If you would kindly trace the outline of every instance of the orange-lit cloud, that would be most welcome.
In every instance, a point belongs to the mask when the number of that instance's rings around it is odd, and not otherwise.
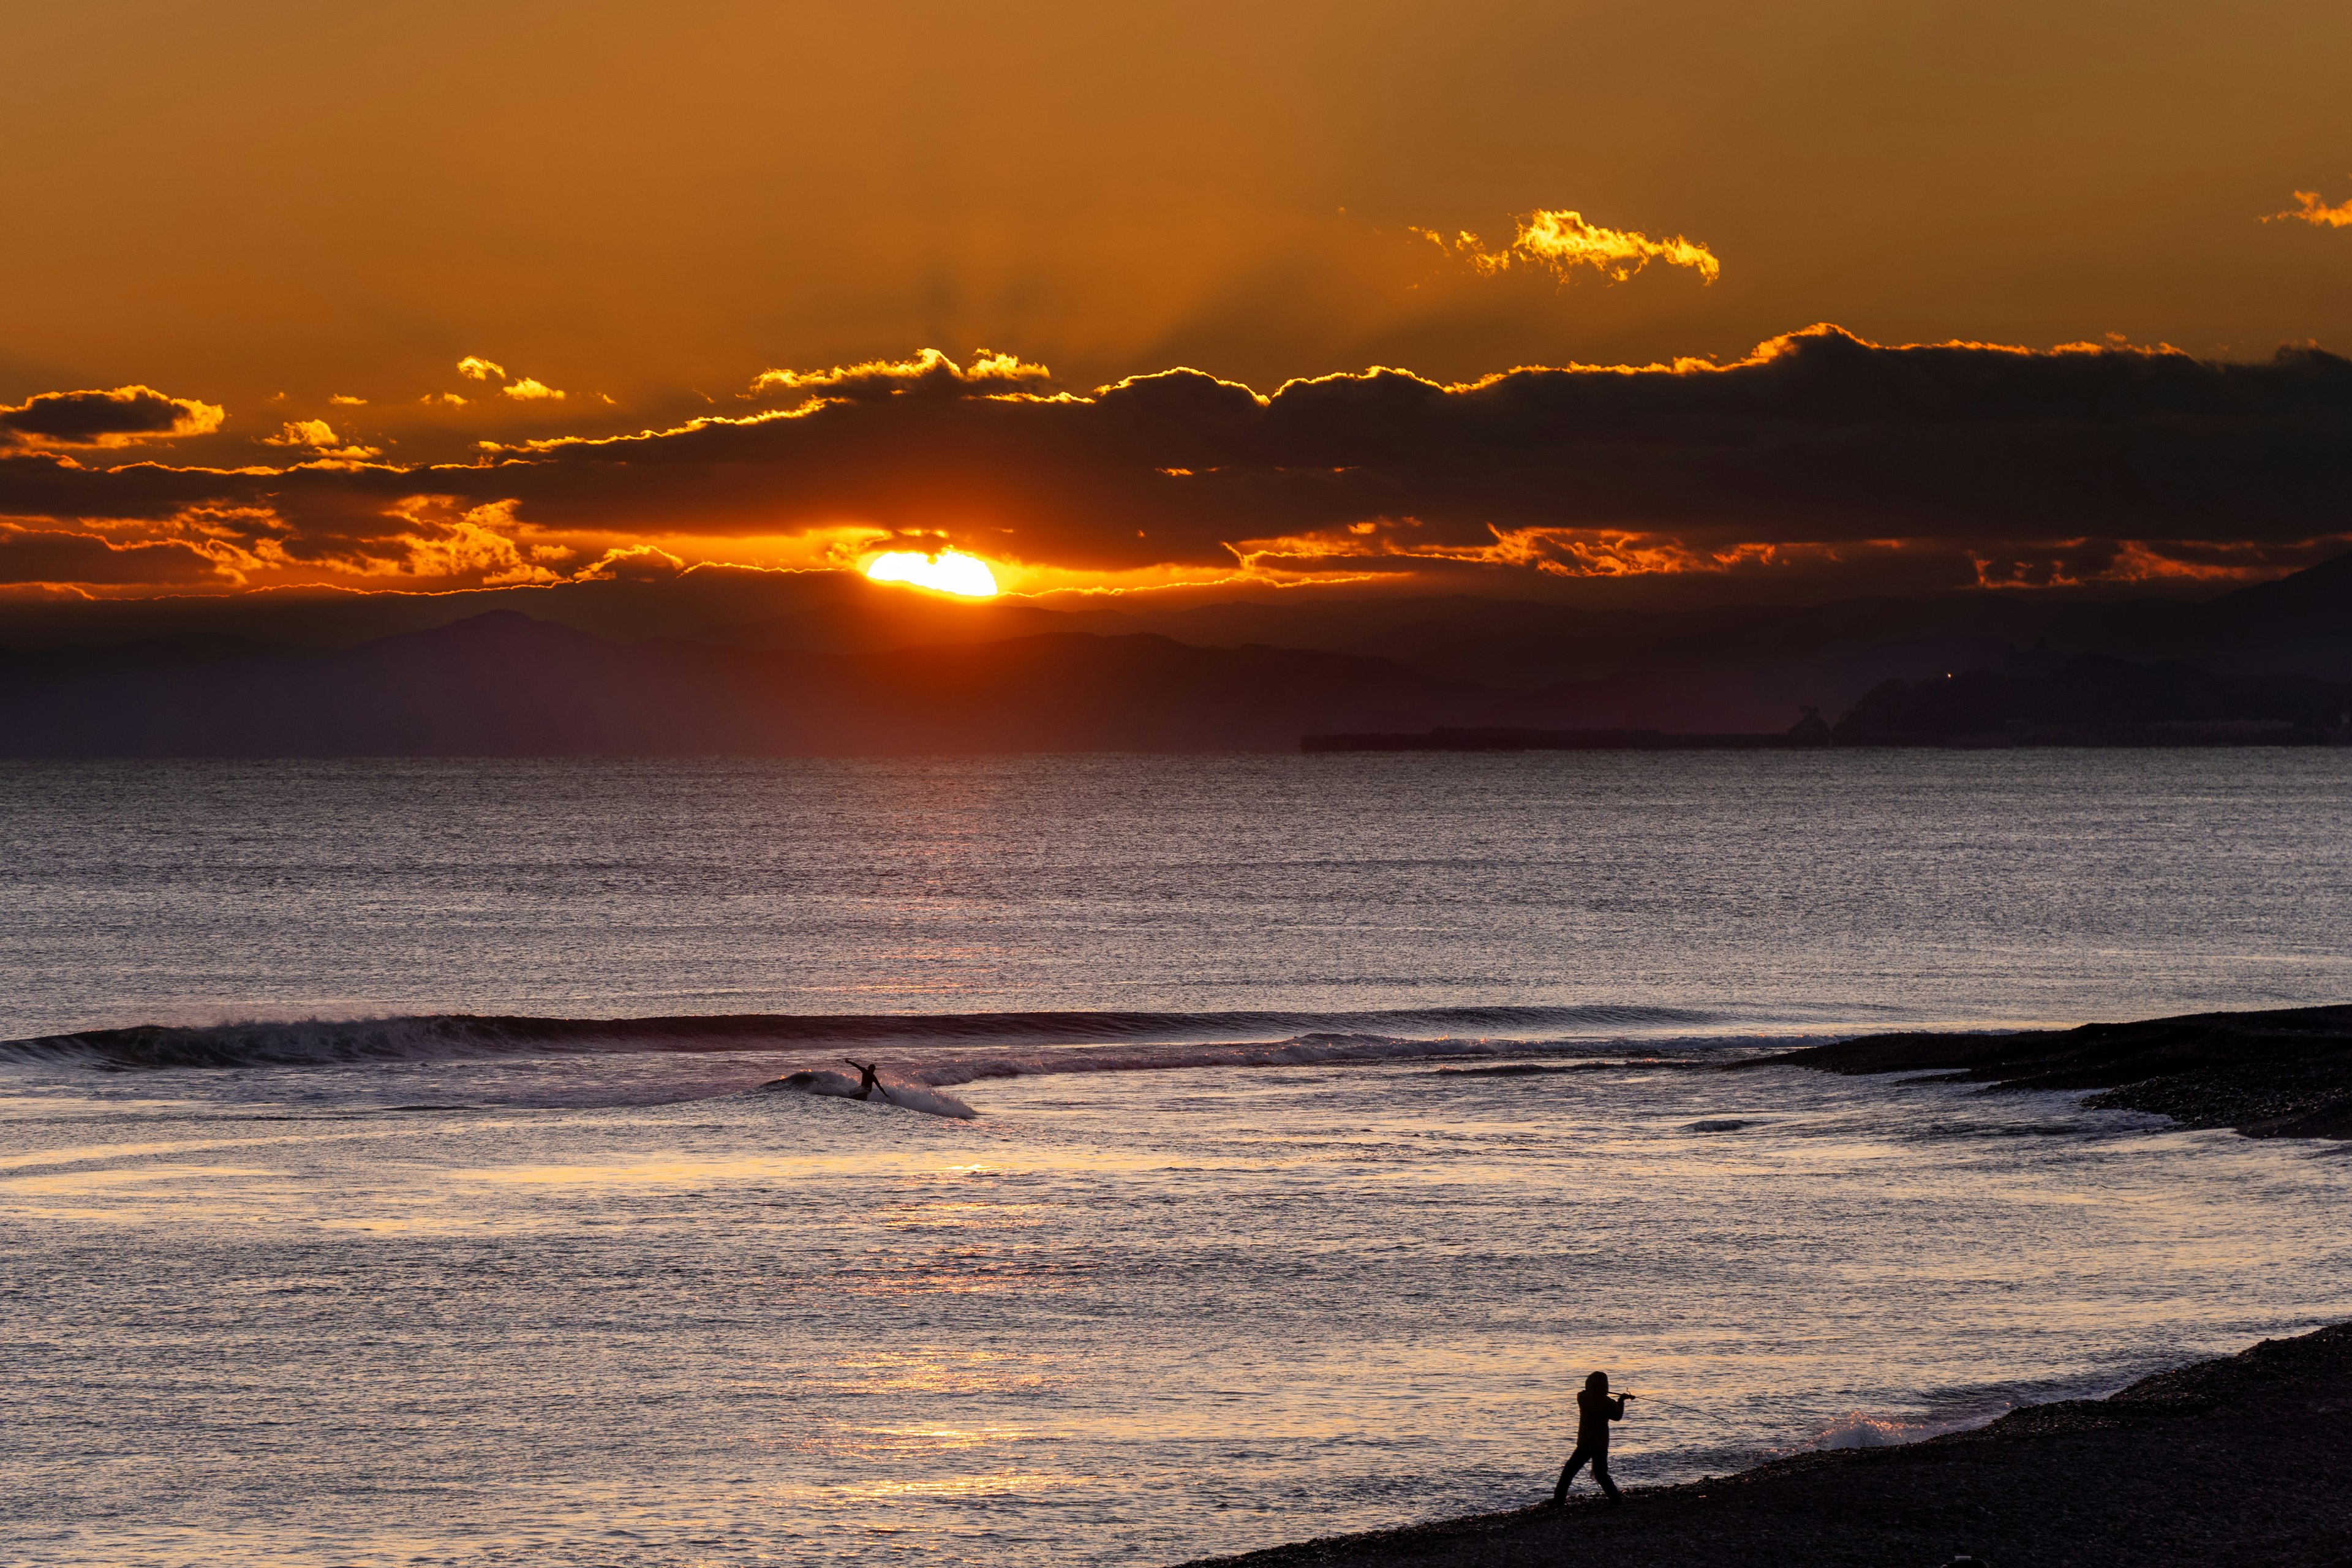
[[[481,356],[468,355],[457,362],[457,370],[462,376],[477,381],[507,383],[499,388],[504,396],[520,402],[562,401],[568,395],[531,376],[517,375],[509,382],[509,373],[505,366]],[[452,405],[463,405],[467,400],[455,394],[426,395],[423,401],[428,404],[438,402]]]
[[[1267,394],[1191,369],[1137,375],[1085,394],[1036,395],[1047,373],[1008,353],[963,367],[938,353],[769,381],[804,403],[614,437],[562,437],[488,447],[477,462],[310,461],[272,468],[100,466],[79,453],[22,448],[0,458],[0,512],[26,529],[183,544],[247,583],[520,582],[672,572],[701,562],[850,570],[881,552],[958,550],[989,563],[1007,592],[1375,579],[1507,591],[1603,580],[1812,581],[1862,593],[1885,585],[2123,582],[2270,573],[2307,563],[2336,536],[2352,431],[2352,363],[2311,347],[2246,363],[2112,342],[2041,350],[1972,342],[1883,346],[1826,325],[1771,339],[1738,360],[1522,368],[1456,384],[1382,368],[1291,381]],[[309,455],[348,450],[324,421],[294,421]]]
[[[2334,227],[2352,226],[2352,197],[2336,205],[2325,205],[2321,193],[2298,190],[2292,193],[2299,205],[2294,208],[2265,216],[2262,221],[2266,223],[2284,220],[2304,222],[2315,226]]]
[[[320,419],[284,422],[279,436],[262,437],[263,444],[282,447],[300,447],[314,449],[320,458],[351,461],[365,460],[380,456],[379,449],[346,440],[337,435],[329,422]]]
[[[660,582],[675,577],[688,567],[688,562],[681,557],[651,544],[610,547],[602,556],[574,573],[572,580],[583,582],[607,581]]]
[[[329,422],[322,420],[285,422],[279,436],[262,438],[266,444],[282,446],[331,447],[340,443]]]
[[[1720,261],[1704,246],[1676,236],[1656,240],[1638,232],[1613,229],[1589,223],[1579,212],[1568,210],[1539,209],[1517,220],[1514,239],[1500,250],[1489,249],[1478,236],[1465,231],[1451,240],[1433,231],[1417,228],[1412,231],[1487,275],[1520,268],[1536,267],[1566,282],[1580,268],[1591,268],[1617,282],[1629,279],[1654,263],[1693,269],[1709,285],[1720,276]]]
[[[1491,527],[1485,541],[1463,542],[1423,535],[1419,519],[1381,519],[1320,534],[1249,542],[1235,552],[1252,573],[1353,563],[1391,575],[1433,563],[1529,570],[1560,579],[1615,579],[1663,576],[1723,576],[1796,570],[1820,571],[1843,563],[1860,563],[1913,548],[1916,542],[1899,540],[1696,542],[1673,532],[1535,527],[1507,531]]]
[[[517,532],[511,502],[491,502],[458,511],[459,501],[449,496],[413,496],[391,509],[390,515],[407,526],[386,542],[400,548],[399,556],[363,555],[355,563],[362,575],[402,575],[435,581],[462,581],[488,586],[559,581],[561,576],[548,563],[566,559],[572,552],[560,546],[525,547],[512,536]]]
[[[751,385],[754,395],[797,391],[814,397],[866,400],[900,396],[961,396],[1047,393],[1053,386],[1052,374],[1044,366],[1024,363],[1017,355],[979,349],[970,368],[961,366],[940,350],[926,348],[912,359],[898,361],[878,360],[813,372],[771,369],[761,374]]]
[[[172,397],[146,386],[134,384],[113,389],[39,394],[16,407],[0,404],[0,445],[15,442],[33,446],[116,447],[144,442],[211,434],[221,426],[225,409],[192,399]]]
[[[1978,586],[1999,589],[2030,589],[2186,583],[2229,586],[2258,582],[2277,575],[2282,568],[2311,564],[2352,548],[2352,537],[2341,532],[2327,532],[2288,542],[2177,540],[2153,541],[2086,537],[2058,541],[2015,541],[1996,551],[1970,553]]]
[[[29,527],[0,521],[0,583],[84,584],[100,586],[142,584],[157,587],[184,587],[213,583],[232,586],[236,579],[201,548],[180,540],[138,540],[121,543],[88,531]]]

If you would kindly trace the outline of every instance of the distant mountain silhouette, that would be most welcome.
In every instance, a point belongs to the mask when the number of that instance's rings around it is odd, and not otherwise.
[[[347,650],[58,670],[54,656],[15,658],[0,669],[0,752],[12,755],[297,755],[836,754],[1080,750],[1291,749],[1306,729],[1425,724],[1478,695],[1427,682],[1384,661],[1303,650],[1195,648],[1153,635],[1108,637],[1063,633],[979,644],[905,648],[866,657],[724,648],[665,638],[625,646],[504,610],[442,627],[383,638]]]
[[[2352,685],[2304,675],[2218,674],[2179,663],[2143,665],[2101,656],[2082,656],[2053,670],[1978,668],[1931,681],[1892,680],[1866,694],[1832,729],[1838,744],[2187,744],[2308,743],[2352,738]]]
[[[1902,743],[2086,723],[2105,713],[2126,724],[2330,723],[2331,683],[2352,679],[2352,556],[2204,602],[1992,593],[1664,612],[1596,611],[1520,600],[1318,596],[1168,608],[1045,609],[1021,602],[965,603],[870,584],[847,574],[699,570],[672,581],[593,583],[447,595],[289,595],[6,606],[0,633],[21,651],[0,655],[0,755],[764,754],[1118,749],[1289,749],[1303,733],[1415,731],[1444,726],[1782,732],[1806,705],[1837,715],[1842,742]]]
[[[2344,555],[2281,579],[2239,590],[2199,607],[2195,621],[2195,642],[2178,651],[2214,668],[2244,673],[2303,673],[2336,680],[2352,679],[2352,554]]]

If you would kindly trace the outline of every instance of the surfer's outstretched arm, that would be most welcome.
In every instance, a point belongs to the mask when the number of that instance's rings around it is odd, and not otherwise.
[[[887,1101],[888,1098],[887,1090],[880,1085],[877,1074],[878,1063],[858,1063],[849,1058],[842,1058],[845,1063],[859,1069],[861,1076],[857,1098],[864,1100],[879,1091]]]

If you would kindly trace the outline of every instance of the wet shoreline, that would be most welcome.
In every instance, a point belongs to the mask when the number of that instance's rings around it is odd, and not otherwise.
[[[1183,1568],[1475,1568],[1606,1562],[1622,1568],[1688,1568],[1730,1563],[1798,1562],[1822,1568],[1946,1563],[1963,1554],[2002,1568],[2049,1562],[2091,1568],[2165,1561],[2283,1568],[2343,1568],[2352,1547],[2352,1322],[2148,1376],[2108,1398],[2029,1405],[1979,1428],[1893,1447],[1813,1451],[1676,1487],[1629,1488],[1622,1509],[1593,1498],[1202,1559]],[[2086,1090],[2088,1106],[2161,1112],[2187,1128],[2231,1128],[2249,1137],[2352,1139],[2352,1005],[2199,1015],[2016,1034],[1884,1034],[1757,1058],[1727,1070],[1794,1065],[1851,1076],[1904,1072],[2001,1089]]]
[[[2109,1397],[2025,1406],[1984,1426],[1897,1447],[1814,1451],[1676,1487],[1626,1488],[1626,1505],[1613,1508],[1588,1493],[1561,1509],[1538,1506],[1195,1561],[1183,1568],[1489,1568],[1609,1562],[1620,1568],[1697,1568],[1729,1563],[1791,1563],[1820,1568],[1946,1564],[1965,1554],[1990,1568],[2055,1563],[2095,1568],[2163,1562],[2269,1568],[2334,1568],[2352,1558],[2352,1322],[2153,1375]]]

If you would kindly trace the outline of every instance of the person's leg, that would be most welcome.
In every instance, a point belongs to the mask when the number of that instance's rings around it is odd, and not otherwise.
[[[1609,1473],[1606,1449],[1594,1453],[1592,1459],[1594,1478],[1612,1502],[1622,1502],[1622,1496]]]
[[[1588,1458],[1588,1450],[1580,1443],[1573,1451],[1563,1468],[1556,1487],[1553,1499],[1555,1503],[1563,1502],[1569,1487],[1577,1472],[1585,1463]]]

